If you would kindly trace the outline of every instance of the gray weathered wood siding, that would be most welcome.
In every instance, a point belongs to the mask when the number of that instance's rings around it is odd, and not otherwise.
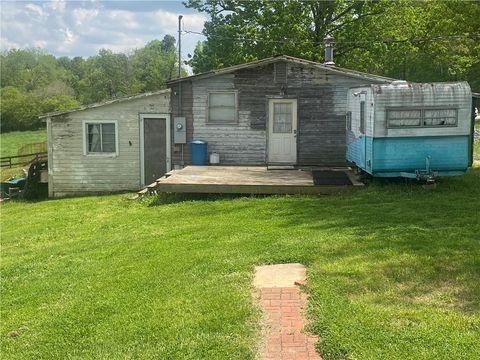
[[[169,113],[169,93],[165,93],[103,106],[53,117],[48,120],[49,162],[49,190],[50,196],[59,197],[90,193],[100,193],[127,190],[138,190],[140,186],[140,154],[139,113]],[[84,132],[83,123],[90,120],[117,121],[118,131],[118,156],[108,155],[84,155]]]
[[[360,79],[307,65],[286,62],[287,77],[285,83],[275,81],[275,64],[271,64],[237,70],[229,74],[221,74],[206,78],[192,79],[192,92],[193,138],[203,139],[209,142],[209,152],[219,152],[221,163],[228,164],[256,164],[261,165],[267,162],[267,143],[268,99],[272,97],[296,98],[298,102],[298,120],[297,161],[298,165],[344,165],[346,148],[345,115],[347,104],[347,91],[351,87],[373,83],[378,81]],[[238,125],[228,125],[208,124],[206,120],[208,108],[207,101],[209,91],[235,89],[238,93]]]
[[[185,164],[189,164],[191,159],[190,145],[189,145],[193,138],[193,115],[192,110],[193,104],[192,81],[183,81],[180,88],[178,83],[172,85],[171,88],[172,129],[172,137],[171,141],[172,145],[172,165],[182,165],[182,146],[174,144],[173,137],[175,129],[174,128],[174,117],[178,116],[182,116],[186,118],[186,130],[187,144],[183,145],[183,160]],[[181,109],[179,109],[179,93],[181,90]]]
[[[193,83],[193,134],[194,138],[208,141],[208,153],[215,152],[220,155],[220,162],[224,164],[236,164],[240,165],[257,164],[264,164],[266,155],[266,137],[265,130],[252,127],[252,122],[255,118],[256,102],[243,102],[246,97],[242,92],[243,89],[236,83],[236,75],[232,74],[229,74],[198,80]],[[238,97],[238,120],[237,124],[209,124],[207,121],[207,110],[208,92],[212,90],[235,90],[239,90]],[[265,95],[263,95],[263,106],[262,113],[265,113]]]

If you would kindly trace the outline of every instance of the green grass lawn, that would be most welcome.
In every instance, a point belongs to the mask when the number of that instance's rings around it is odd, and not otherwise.
[[[5,133],[0,134],[0,146],[1,156],[16,156],[18,149],[22,146],[26,144],[47,141],[46,129],[38,129],[40,130],[28,131],[17,131]]]
[[[480,139],[474,142],[474,161],[480,162]]]
[[[38,129],[40,130],[28,131],[17,131],[5,133],[0,133],[0,153],[2,157],[7,156],[16,156],[19,148],[27,144],[41,142],[46,141],[47,139],[46,129]],[[1,180],[9,178],[13,176],[22,174],[22,167],[11,168],[1,168]]]
[[[1,204],[1,341],[2,359],[153,359],[254,359],[259,336],[260,312],[251,297],[253,267],[258,264],[300,262],[308,267],[309,317],[312,331],[321,336],[318,349],[325,359],[480,359],[480,219],[479,215],[480,171],[478,166],[463,177],[440,180],[436,191],[426,191],[416,184],[401,182],[374,182],[365,189],[352,194],[325,196],[297,196],[185,199],[168,197],[132,202],[122,195],[53,200],[34,203],[13,202]],[[19,336],[8,336],[14,330]]]

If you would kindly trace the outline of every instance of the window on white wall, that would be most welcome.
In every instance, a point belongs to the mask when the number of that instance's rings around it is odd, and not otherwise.
[[[86,123],[86,149],[88,154],[103,153],[116,153],[117,151],[116,139],[117,135],[116,130],[116,123],[110,122],[103,123]]]
[[[237,122],[237,106],[236,92],[210,92],[208,96],[208,116],[207,123],[217,123],[221,124],[224,123],[229,124]]]
[[[424,111],[424,116],[423,125],[426,126],[457,126],[457,109],[429,109]]]
[[[412,127],[421,125],[421,111],[417,109],[412,110],[388,110],[387,114],[389,127]]]
[[[387,126],[390,128],[415,127],[436,127],[457,126],[457,117],[458,119],[457,109],[447,108],[433,108],[431,109],[387,109]]]

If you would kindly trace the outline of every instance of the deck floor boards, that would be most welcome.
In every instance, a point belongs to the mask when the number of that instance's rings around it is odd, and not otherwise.
[[[327,185],[315,186],[310,169],[278,170],[269,170],[265,167],[257,166],[188,166],[180,170],[171,171],[168,176],[157,180],[156,192],[217,193],[239,193],[262,194],[317,194],[350,191],[364,185],[354,179],[353,173],[347,168],[337,170],[346,172],[352,180],[353,185]]]

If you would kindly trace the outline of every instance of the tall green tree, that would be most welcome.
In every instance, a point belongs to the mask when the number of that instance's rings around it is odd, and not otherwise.
[[[14,49],[0,53],[1,73],[1,100],[0,105],[1,131],[34,129],[42,125],[38,118],[39,114],[75,107],[80,103],[91,103],[126,95],[131,95],[140,92],[157,90],[165,87],[168,80],[177,77],[178,71],[175,40],[173,36],[167,35],[161,40],[153,40],[144,47],[129,53],[116,53],[102,48],[97,55],[86,58],[78,57],[71,58],[65,57],[56,58],[39,49]]]
[[[197,46],[193,58],[190,63],[195,72],[202,72],[218,67],[231,65],[255,59],[281,54],[296,56],[308,59],[320,61],[323,57],[323,40],[326,35],[332,35],[344,29],[352,27],[358,23],[363,23],[366,19],[381,14],[393,5],[388,1],[350,1],[346,0],[328,1],[299,1],[293,0],[279,1],[211,0],[188,0],[186,6],[208,14],[211,19],[205,23],[203,31],[207,38],[203,44]]]
[[[57,65],[55,57],[42,50],[33,48],[35,49],[13,49],[0,54],[1,70],[0,87],[10,86],[14,86],[24,91],[32,91],[43,87],[56,80],[66,80],[67,75],[65,71]]]
[[[127,95],[132,94],[137,92],[139,87],[138,82],[135,81],[134,74],[127,55],[122,53],[115,53],[110,50],[105,49],[101,49],[97,55],[88,58],[83,65],[84,77],[78,83],[80,95],[80,101],[83,103],[90,103]]]
[[[175,77],[178,68],[176,62],[176,55],[175,38],[167,34],[163,40],[154,40],[150,42],[144,47],[136,50],[131,57],[131,61],[136,80],[140,81],[140,91],[148,91],[157,90],[165,87],[167,81]]]
[[[335,0],[331,1],[311,1],[289,0],[284,1],[202,0],[188,0],[185,5],[210,15],[204,27],[205,41],[198,44],[190,63],[196,73],[279,54],[286,54],[316,61],[323,61],[323,38],[328,35],[335,37],[335,62],[339,66],[415,81],[468,80],[474,89],[479,89],[480,29],[480,3],[456,0],[448,1],[418,1],[410,0],[382,1]]]
[[[1,103],[0,110],[0,118],[1,116],[0,129],[3,132],[17,130],[28,130],[40,128],[44,125],[37,116],[43,113],[68,109],[78,106],[78,102],[70,96],[61,94],[52,94],[48,95],[44,94],[33,95],[32,93],[26,93],[15,87],[11,86],[1,87],[0,94]]]

